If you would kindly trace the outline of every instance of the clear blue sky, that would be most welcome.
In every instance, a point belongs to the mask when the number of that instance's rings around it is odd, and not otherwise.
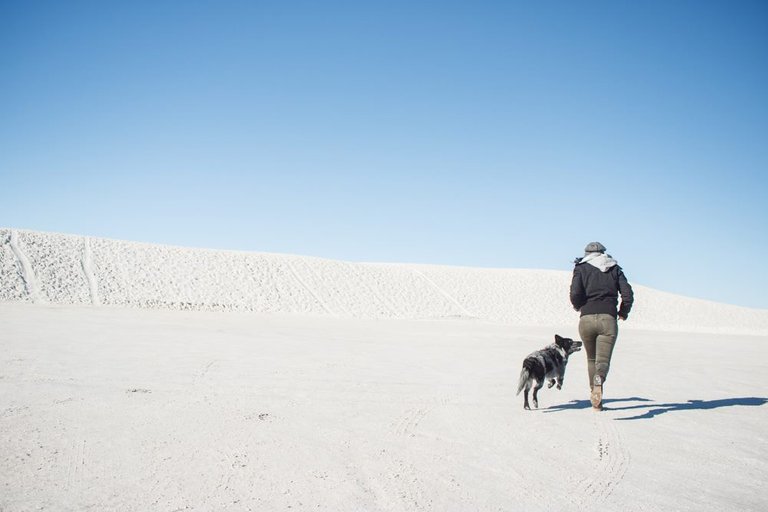
[[[415,262],[485,267],[569,269],[588,241],[602,241],[634,282],[679,294],[768,309],[768,24],[768,1],[533,2],[489,1],[305,1],[156,1],[105,2],[0,0],[0,226],[199,247],[291,253],[357,261]]]

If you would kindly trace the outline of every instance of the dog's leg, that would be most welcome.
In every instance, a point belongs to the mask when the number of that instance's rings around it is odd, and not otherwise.
[[[562,387],[563,383],[563,377],[558,377],[557,382],[557,388],[559,391]]]
[[[556,381],[555,379],[550,379],[548,383],[548,389],[552,388],[555,385]],[[559,386],[558,384],[558,388],[559,390]]]
[[[533,403],[534,407],[538,409],[538,400],[537,396],[538,392],[543,386],[543,382],[539,382],[537,381],[535,386],[533,389]]]
[[[527,383],[524,389],[524,409],[526,410],[530,410],[529,400],[529,396],[530,384]]]

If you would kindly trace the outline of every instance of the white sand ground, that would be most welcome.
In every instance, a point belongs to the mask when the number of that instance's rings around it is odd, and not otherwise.
[[[581,352],[571,362],[563,391],[542,390],[540,411],[526,412],[513,392],[520,363],[525,354],[549,341],[553,331],[573,335],[573,326],[520,328],[470,321],[357,320],[242,314],[7,304],[0,306],[3,326],[0,374],[0,509],[7,511],[48,510],[164,510],[489,511],[617,510],[638,511],[764,511],[768,505],[765,483],[768,472],[765,337],[622,331],[607,391],[609,411],[594,414],[588,406],[585,362]]]
[[[289,256],[194,250],[0,229],[0,509],[4,511],[156,510],[495,511],[611,510],[644,511],[762,511],[768,509],[768,456],[766,370],[768,312],[673,296],[638,286],[638,310],[622,328],[606,390],[608,411],[593,413],[588,404],[584,354],[574,354],[562,390],[542,390],[540,411],[524,411],[514,389],[523,356],[550,342],[555,333],[576,337],[577,315],[567,307],[567,272],[487,270],[405,265],[365,265]]]

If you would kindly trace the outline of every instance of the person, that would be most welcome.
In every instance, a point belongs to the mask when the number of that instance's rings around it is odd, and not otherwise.
[[[570,300],[576,311],[580,312],[579,331],[587,357],[588,373],[591,391],[590,400],[594,409],[602,410],[603,387],[609,371],[611,359],[618,333],[618,319],[627,320],[634,301],[633,291],[617,261],[606,253],[606,249],[600,242],[590,242],[585,248],[585,256],[576,259],[570,290]],[[620,293],[621,305],[617,304]]]

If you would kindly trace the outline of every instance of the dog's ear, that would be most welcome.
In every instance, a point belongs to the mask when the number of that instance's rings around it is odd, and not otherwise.
[[[556,343],[560,343],[563,339],[562,337],[557,334],[555,334],[555,341]]]

